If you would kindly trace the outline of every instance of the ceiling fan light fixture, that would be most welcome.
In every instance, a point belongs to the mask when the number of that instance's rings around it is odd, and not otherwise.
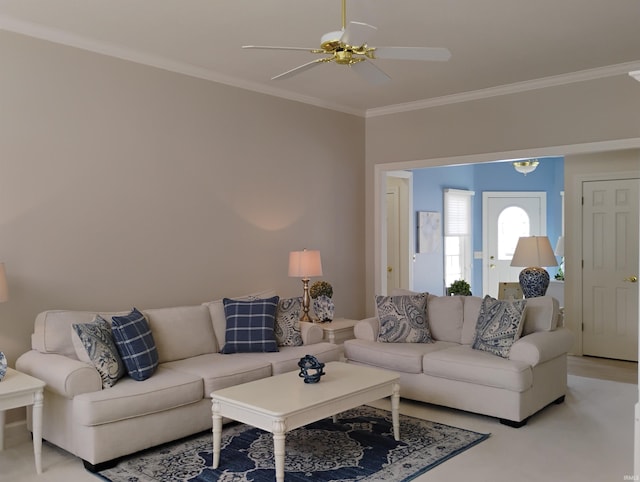
[[[516,171],[524,175],[532,172],[536,169],[540,162],[536,159],[530,159],[532,160],[520,161],[516,161],[512,163]]]

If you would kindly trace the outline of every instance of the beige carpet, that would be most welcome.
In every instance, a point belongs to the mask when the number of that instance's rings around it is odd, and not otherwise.
[[[573,376],[569,376],[569,390],[564,404],[551,406],[534,416],[524,428],[516,429],[502,426],[494,419],[407,401],[401,402],[401,413],[480,432],[489,432],[493,435],[481,444],[457,456],[416,479],[416,481],[443,482],[470,480],[475,482],[550,481],[598,482],[621,481],[633,471],[633,412],[637,397],[637,385]],[[84,470],[79,460],[47,444],[43,448],[43,476],[36,476],[30,439],[24,427],[7,428],[5,451],[0,453],[0,481],[45,482],[94,482],[101,480]],[[389,409],[388,401],[384,400],[373,405]]]

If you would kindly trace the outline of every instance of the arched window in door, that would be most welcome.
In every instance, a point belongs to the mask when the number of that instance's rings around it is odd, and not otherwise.
[[[530,220],[526,211],[519,207],[515,206],[511,206],[504,209],[500,214],[498,218],[498,234],[497,239],[498,243],[498,260],[511,260],[519,238],[525,236],[530,236]]]

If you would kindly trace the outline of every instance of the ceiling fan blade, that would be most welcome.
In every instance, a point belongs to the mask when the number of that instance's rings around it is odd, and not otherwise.
[[[318,64],[326,62],[331,60],[326,58],[321,58],[304,64],[278,75],[272,78],[271,80],[279,80],[291,77],[311,68]]]
[[[351,68],[355,70],[357,74],[364,78],[365,80],[374,85],[381,85],[390,81],[391,79],[387,74],[370,61],[366,60],[351,65]]]
[[[377,27],[364,23],[351,21],[347,26],[340,40],[345,44],[356,47],[362,46],[372,39],[377,31]]]
[[[295,50],[308,51],[312,52],[317,49],[312,48],[294,47],[272,46],[260,46],[250,45],[246,45],[241,47],[244,49],[258,49],[281,50]]]
[[[374,49],[373,58],[384,59],[414,60],[425,61],[446,61],[450,59],[451,55],[450,51],[445,48],[419,47],[379,47]]]

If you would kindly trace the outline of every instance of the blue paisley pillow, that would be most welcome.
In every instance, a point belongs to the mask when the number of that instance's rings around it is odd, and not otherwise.
[[[274,329],[275,336],[278,346],[299,346],[303,345],[303,341],[301,335],[299,318],[302,308],[302,297],[295,297],[297,298],[283,299],[279,300],[276,311],[276,321]]]
[[[428,323],[427,312],[427,292],[414,295],[390,296],[376,296],[377,315],[380,322],[380,330],[377,341],[392,343],[432,343],[432,339]]]
[[[504,358],[508,358],[511,347],[520,336],[524,325],[524,321],[527,300],[515,301],[508,301],[496,300],[487,294],[482,302],[476,326],[476,332],[472,348],[478,350],[485,351]]]
[[[92,323],[80,324],[73,324],[73,329],[77,335],[85,351],[89,361],[93,365],[100,375],[103,387],[106,388],[114,386],[118,380],[126,374],[126,368],[118,352],[114,342],[111,327],[108,321],[97,315],[95,319]]]

